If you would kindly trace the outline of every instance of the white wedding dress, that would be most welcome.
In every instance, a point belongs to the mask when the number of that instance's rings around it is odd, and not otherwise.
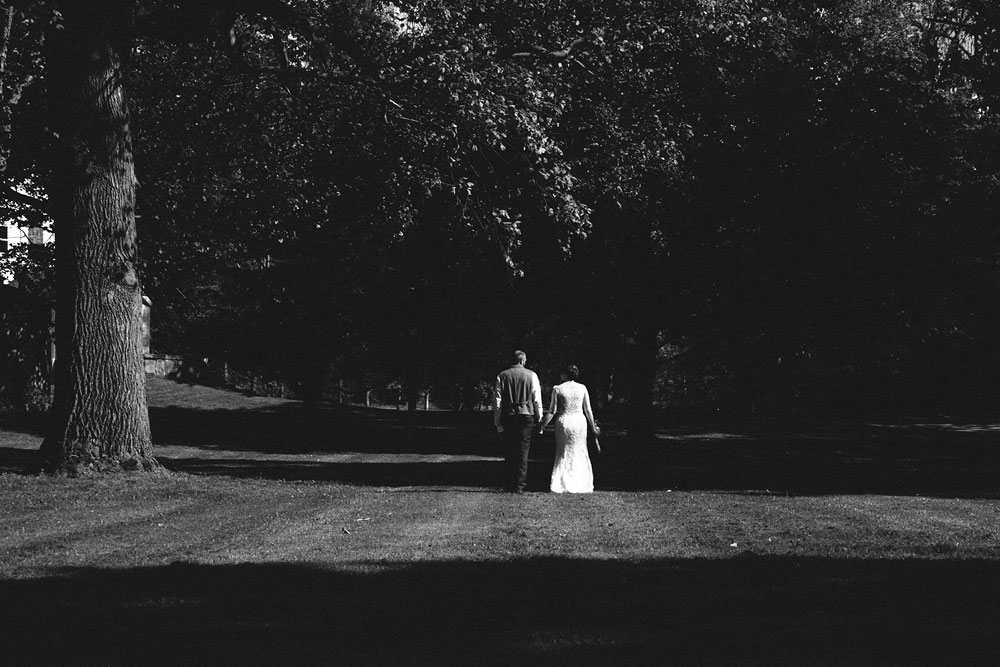
[[[550,404],[550,413],[556,414],[555,423],[555,459],[551,477],[550,490],[556,493],[589,493],[594,490],[593,471],[587,448],[588,421],[583,410],[590,411],[589,395],[585,386],[574,381],[568,381],[553,388]]]

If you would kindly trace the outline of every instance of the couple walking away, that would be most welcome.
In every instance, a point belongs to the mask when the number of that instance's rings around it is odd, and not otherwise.
[[[561,383],[553,388],[549,409],[543,420],[543,414],[540,383],[537,375],[525,367],[526,355],[521,351],[515,351],[513,365],[497,376],[494,393],[494,424],[502,438],[506,465],[505,484],[507,490],[523,494],[527,482],[528,460],[532,433],[537,427],[539,434],[555,417],[555,457],[550,483],[550,491],[557,493],[588,493],[593,491],[593,471],[587,449],[588,425],[597,436],[601,433],[594,419],[587,388],[576,381],[578,374],[577,366],[569,366],[563,374]]]

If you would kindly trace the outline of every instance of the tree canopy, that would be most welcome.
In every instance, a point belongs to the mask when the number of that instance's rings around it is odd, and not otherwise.
[[[449,2],[165,1],[102,0],[99,40],[78,37],[98,10],[79,12],[72,3],[32,0],[8,5],[2,50],[4,215],[30,225],[55,216],[58,247],[77,244],[73,230],[107,214],[79,200],[88,184],[66,168],[95,158],[67,139],[68,93],[57,47],[68,36],[111,58],[107,79],[131,106],[97,108],[127,121],[102,146],[114,170],[136,159],[135,223],[116,233],[138,235],[134,272],[155,307],[154,347],[273,379],[310,402],[330,396],[334,383],[354,390],[399,391],[411,400],[428,387],[452,406],[473,406],[509,347],[525,347],[548,374],[570,359],[582,365],[601,409],[626,407],[635,434],[649,433],[658,407],[758,416],[923,411],[982,413],[997,403],[997,143],[996,82],[998,16],[991,3],[750,0]],[[62,258],[62,275],[103,271],[128,244],[88,269],[76,255]],[[80,318],[79,284],[62,286],[64,319]],[[109,279],[128,282],[131,269],[123,265]]]

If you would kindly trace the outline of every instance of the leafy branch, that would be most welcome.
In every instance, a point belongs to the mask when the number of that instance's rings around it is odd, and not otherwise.
[[[10,187],[0,188],[0,196],[8,201],[27,206],[32,208],[47,215],[51,215],[52,211],[47,201],[33,196],[22,193]]]

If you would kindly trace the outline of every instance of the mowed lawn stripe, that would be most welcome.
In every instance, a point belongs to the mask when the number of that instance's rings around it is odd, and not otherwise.
[[[699,553],[706,556],[746,554],[768,555],[881,557],[924,557],[963,552],[969,557],[995,557],[1000,541],[998,530],[1000,508],[995,501],[868,495],[811,496],[790,497],[749,494],[700,492],[677,494],[679,515]],[[641,501],[661,505],[649,494],[640,494]]]
[[[476,557],[483,553],[490,535],[495,532],[498,500],[502,505],[503,495],[490,490],[470,489],[441,490],[430,488],[425,490],[403,489],[385,489],[379,496],[380,503],[369,507],[373,511],[372,521],[357,521],[354,535],[357,546],[379,559],[391,561],[419,561],[429,559],[454,559]]]
[[[177,561],[206,562],[238,562],[288,559],[295,554],[296,540],[282,537],[288,526],[313,526],[306,518],[327,507],[347,508],[361,490],[337,485],[316,485],[184,475],[175,475],[147,479],[61,480],[56,484],[45,478],[3,477],[7,490],[18,487],[0,511],[0,555],[5,573],[20,567],[19,575],[26,576],[31,568],[119,565],[156,565]],[[35,508],[52,505],[39,514]],[[50,502],[61,497],[62,503]]]
[[[487,491],[428,491],[394,490],[383,495],[391,501],[382,510],[395,512],[391,524],[399,530],[389,534],[382,527],[385,523],[376,516],[357,527],[356,541],[376,550],[382,558],[406,561],[430,558],[469,558],[483,560],[549,556],[602,559],[624,557],[660,556],[680,553],[689,542],[675,512],[635,501],[641,494],[605,492],[583,495],[559,495],[544,493],[529,493],[521,496]]]

